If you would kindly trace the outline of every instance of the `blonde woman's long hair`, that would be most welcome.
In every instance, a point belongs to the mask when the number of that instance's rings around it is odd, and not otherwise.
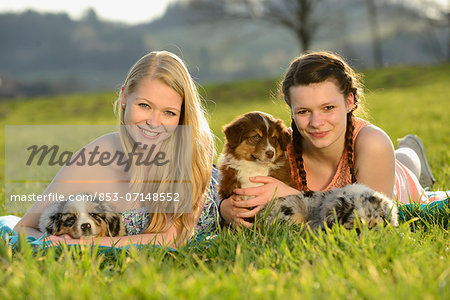
[[[151,233],[162,232],[170,220],[180,234],[181,239],[192,234],[195,226],[194,217],[202,208],[199,204],[208,191],[211,176],[212,162],[214,154],[214,142],[212,134],[205,116],[206,112],[203,106],[195,84],[182,60],[172,53],[165,51],[155,51],[149,53],[136,62],[129,72],[119,96],[114,105],[116,114],[120,123],[120,139],[126,154],[130,152],[135,142],[125,128],[124,117],[124,110],[121,106],[121,101],[123,94],[128,95],[135,91],[139,82],[144,78],[159,79],[177,92],[183,99],[179,125],[190,125],[178,127],[189,127],[191,135],[175,130],[171,137],[163,142],[160,149],[164,153],[169,154],[168,160],[172,162],[171,167],[151,167],[150,169],[134,164],[132,170],[131,188],[133,192],[149,193],[168,192],[173,192],[173,179],[187,180],[192,179],[188,191],[192,196],[192,213],[176,212],[169,213],[161,212],[155,212],[155,208],[149,208],[151,215],[151,220],[146,232]],[[191,157],[183,157],[183,155],[191,155]],[[192,152],[184,150],[191,148]],[[151,180],[158,178],[158,182]]]

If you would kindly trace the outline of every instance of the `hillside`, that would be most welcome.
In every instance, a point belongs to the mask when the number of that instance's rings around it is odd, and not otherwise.
[[[450,90],[448,83],[450,79],[450,64],[414,67],[407,66],[365,71],[366,90],[365,105],[370,116],[369,120],[386,131],[396,146],[398,138],[410,133],[414,133],[421,137],[426,146],[430,164],[438,181],[437,188],[449,189],[450,177],[450,133],[448,109]],[[95,94],[86,94],[22,99],[18,101],[5,101],[0,108],[0,157],[4,157],[4,125],[115,125],[116,120],[112,110],[112,104],[117,96],[114,92]],[[214,134],[218,137],[216,149],[221,152],[223,136],[221,130],[222,126],[228,123],[239,114],[254,110],[264,111],[272,114],[289,124],[289,111],[284,103],[277,95],[278,79],[254,80],[220,84],[210,84],[199,88],[209,113],[209,122]],[[4,160],[0,159],[0,170],[4,168]]]
[[[194,77],[201,83],[226,81],[249,78],[269,78],[280,75],[289,63],[300,51],[295,37],[287,30],[262,21],[207,19],[204,12],[200,12],[180,3],[173,3],[167,10],[165,15],[151,23],[132,26],[118,23],[104,22],[98,19],[95,12],[91,10],[81,20],[73,20],[64,14],[41,14],[31,11],[20,14],[0,14],[0,80],[0,97],[14,97],[4,91],[8,85],[22,90],[22,95],[112,90],[121,84],[129,68],[140,56],[151,50],[164,49],[174,52],[186,61]],[[387,2],[379,7],[384,63],[391,65],[406,63],[428,63],[447,60],[448,27],[430,27],[430,23],[422,19],[419,12],[407,11]],[[323,21],[313,42],[313,48],[334,50],[349,58],[353,66],[362,67],[372,66],[372,55],[370,33],[365,2],[360,0],[332,1],[317,13],[316,18]]]

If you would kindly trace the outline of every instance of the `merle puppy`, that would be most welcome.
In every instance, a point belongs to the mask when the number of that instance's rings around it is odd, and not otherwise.
[[[314,231],[323,230],[326,226],[331,227],[336,224],[340,224],[347,229],[351,229],[355,227],[356,216],[358,217],[362,224],[371,229],[379,224],[385,226],[388,222],[393,226],[398,226],[398,212],[396,204],[390,199],[381,193],[375,191],[364,185],[355,183],[342,188],[321,192],[306,192],[298,194],[281,197],[269,204],[261,213],[267,215],[267,220],[270,224],[276,219],[284,222],[296,224],[305,224]]]
[[[127,235],[125,227],[121,220],[120,214],[116,212],[113,206],[106,202],[95,199],[88,201],[72,201],[67,197],[62,201],[56,202],[48,207],[41,216],[39,224],[39,228],[41,232],[46,232],[52,235],[60,235],[67,234],[76,239],[81,237],[114,236],[122,236]]]

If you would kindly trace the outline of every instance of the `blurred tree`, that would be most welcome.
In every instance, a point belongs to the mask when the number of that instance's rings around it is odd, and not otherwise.
[[[449,62],[450,60],[450,10],[449,1],[446,5],[437,1],[429,0],[419,0],[422,9],[419,9],[419,15],[426,21],[425,30],[426,36],[428,37],[429,43],[432,49],[437,57],[446,57]],[[447,47],[447,55],[445,55],[445,46],[440,44],[439,39],[436,32],[445,28],[446,28],[448,36]]]
[[[190,5],[197,9],[205,11],[205,18],[213,19],[222,18],[228,18],[257,19],[283,26],[295,34],[302,51],[309,50],[313,39],[324,20],[320,20],[316,16],[315,12],[320,4],[324,0],[261,0],[257,1],[253,0],[225,0],[221,1],[211,0],[189,0]]]
[[[431,53],[439,60],[446,59],[450,61],[450,10],[449,3],[445,4],[439,1],[433,0],[419,0],[412,2],[395,2],[396,10],[402,15],[409,17],[409,22],[413,22],[416,24],[421,24],[422,35],[424,42]],[[444,48],[446,47],[442,42],[443,40],[441,36],[445,31],[447,35],[447,49]]]
[[[381,42],[379,31],[378,21],[377,14],[377,8],[375,0],[366,0],[367,4],[369,19],[371,33],[372,43],[373,59],[375,67],[381,67],[383,64],[383,60]]]
[[[82,20],[89,24],[94,25],[99,25],[100,22],[99,21],[97,14],[93,8],[87,8],[89,9],[85,10]]]

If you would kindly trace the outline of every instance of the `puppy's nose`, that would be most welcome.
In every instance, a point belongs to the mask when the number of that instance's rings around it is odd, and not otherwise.
[[[84,231],[89,231],[91,228],[91,224],[89,223],[85,223],[81,224],[81,230]]]
[[[274,152],[275,151],[269,150],[265,152],[266,156],[266,157],[270,159],[273,158],[274,154]]]

